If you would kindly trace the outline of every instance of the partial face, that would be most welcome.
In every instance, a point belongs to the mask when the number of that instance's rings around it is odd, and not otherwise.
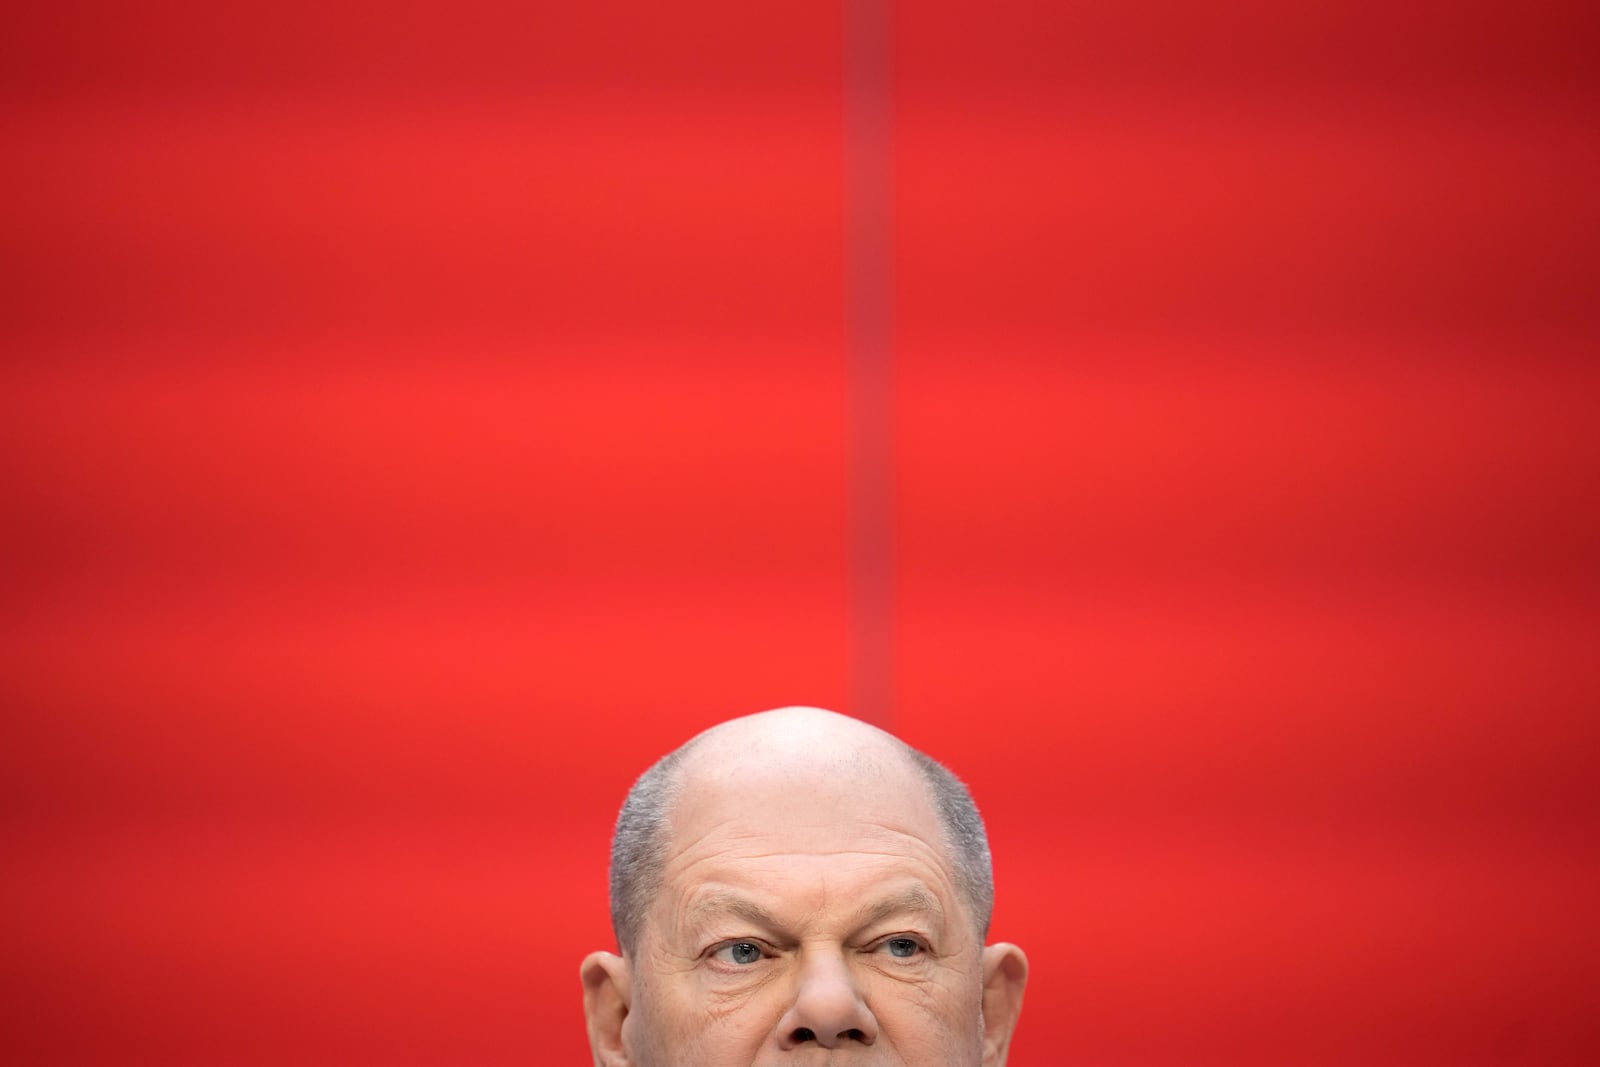
[[[709,748],[695,753],[676,809],[664,879],[629,967],[632,994],[621,1037],[629,1062],[637,1067],[748,1067],[788,1063],[974,1067],[984,1061],[983,997],[985,957],[973,919],[954,880],[940,830],[919,778],[897,758],[856,758],[843,770],[829,757],[777,747]]]

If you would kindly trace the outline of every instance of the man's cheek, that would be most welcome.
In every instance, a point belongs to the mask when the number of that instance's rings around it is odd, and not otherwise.
[[[761,973],[734,978],[699,975],[686,991],[687,999],[695,1006],[705,1022],[721,1026],[748,1025],[753,1016],[770,1010],[780,977],[777,969],[767,968]]]
[[[656,1035],[670,1035],[664,1043],[672,1050],[674,1067],[722,1067],[726,1064],[748,1064],[764,1042],[781,1012],[775,1011],[770,988],[758,984],[729,989],[694,989],[690,995],[674,1000],[668,1018],[655,1018]]]
[[[691,982],[691,987],[680,991],[682,995],[674,999],[668,1018],[657,1018],[657,1024],[673,1035],[676,1049],[693,1046],[706,1050],[723,1049],[738,1042],[750,1029],[760,1009],[760,999],[755,990],[746,988],[735,990],[706,990]]]
[[[972,997],[965,997],[949,984],[935,981],[910,985],[897,984],[888,996],[880,1000],[881,1009],[878,1013],[881,1034],[896,1044],[904,1043],[909,1047],[941,1050],[948,1058],[947,1063],[964,1063],[966,1054],[981,1046],[981,1007],[972,1007]]]

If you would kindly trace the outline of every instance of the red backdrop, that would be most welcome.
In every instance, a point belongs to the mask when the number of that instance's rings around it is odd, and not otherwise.
[[[715,719],[782,703],[850,703],[853,380],[846,306],[845,20],[827,4],[49,4],[2,16],[4,562],[0,1046],[22,1064],[582,1064],[576,962],[608,941],[603,894],[608,824],[629,781],[653,757]],[[1224,3],[901,4],[892,36],[894,245],[893,727],[964,774],[991,819],[1001,891],[995,933],[1029,948],[1035,972],[1013,1065],[1592,1064],[1600,1055],[1596,749],[1600,607],[1594,418],[1600,225],[1595,15],[1563,3]]]

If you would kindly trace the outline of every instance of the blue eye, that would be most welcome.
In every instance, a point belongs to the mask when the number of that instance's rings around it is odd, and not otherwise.
[[[890,938],[882,946],[893,956],[899,958],[912,958],[921,950],[921,946],[915,939],[903,937]]]
[[[713,957],[724,962],[731,963],[742,966],[747,966],[760,961],[764,957],[760,946],[750,942],[737,942],[720,947],[713,953]]]

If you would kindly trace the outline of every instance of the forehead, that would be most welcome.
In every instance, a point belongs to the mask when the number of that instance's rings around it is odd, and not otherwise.
[[[678,797],[670,817],[662,890],[681,905],[698,887],[712,884],[741,886],[805,899],[818,906],[880,890],[886,880],[915,880],[954,908],[953,875],[944,833],[927,786],[908,759],[898,752],[800,749],[717,745],[695,752],[683,767]]]

